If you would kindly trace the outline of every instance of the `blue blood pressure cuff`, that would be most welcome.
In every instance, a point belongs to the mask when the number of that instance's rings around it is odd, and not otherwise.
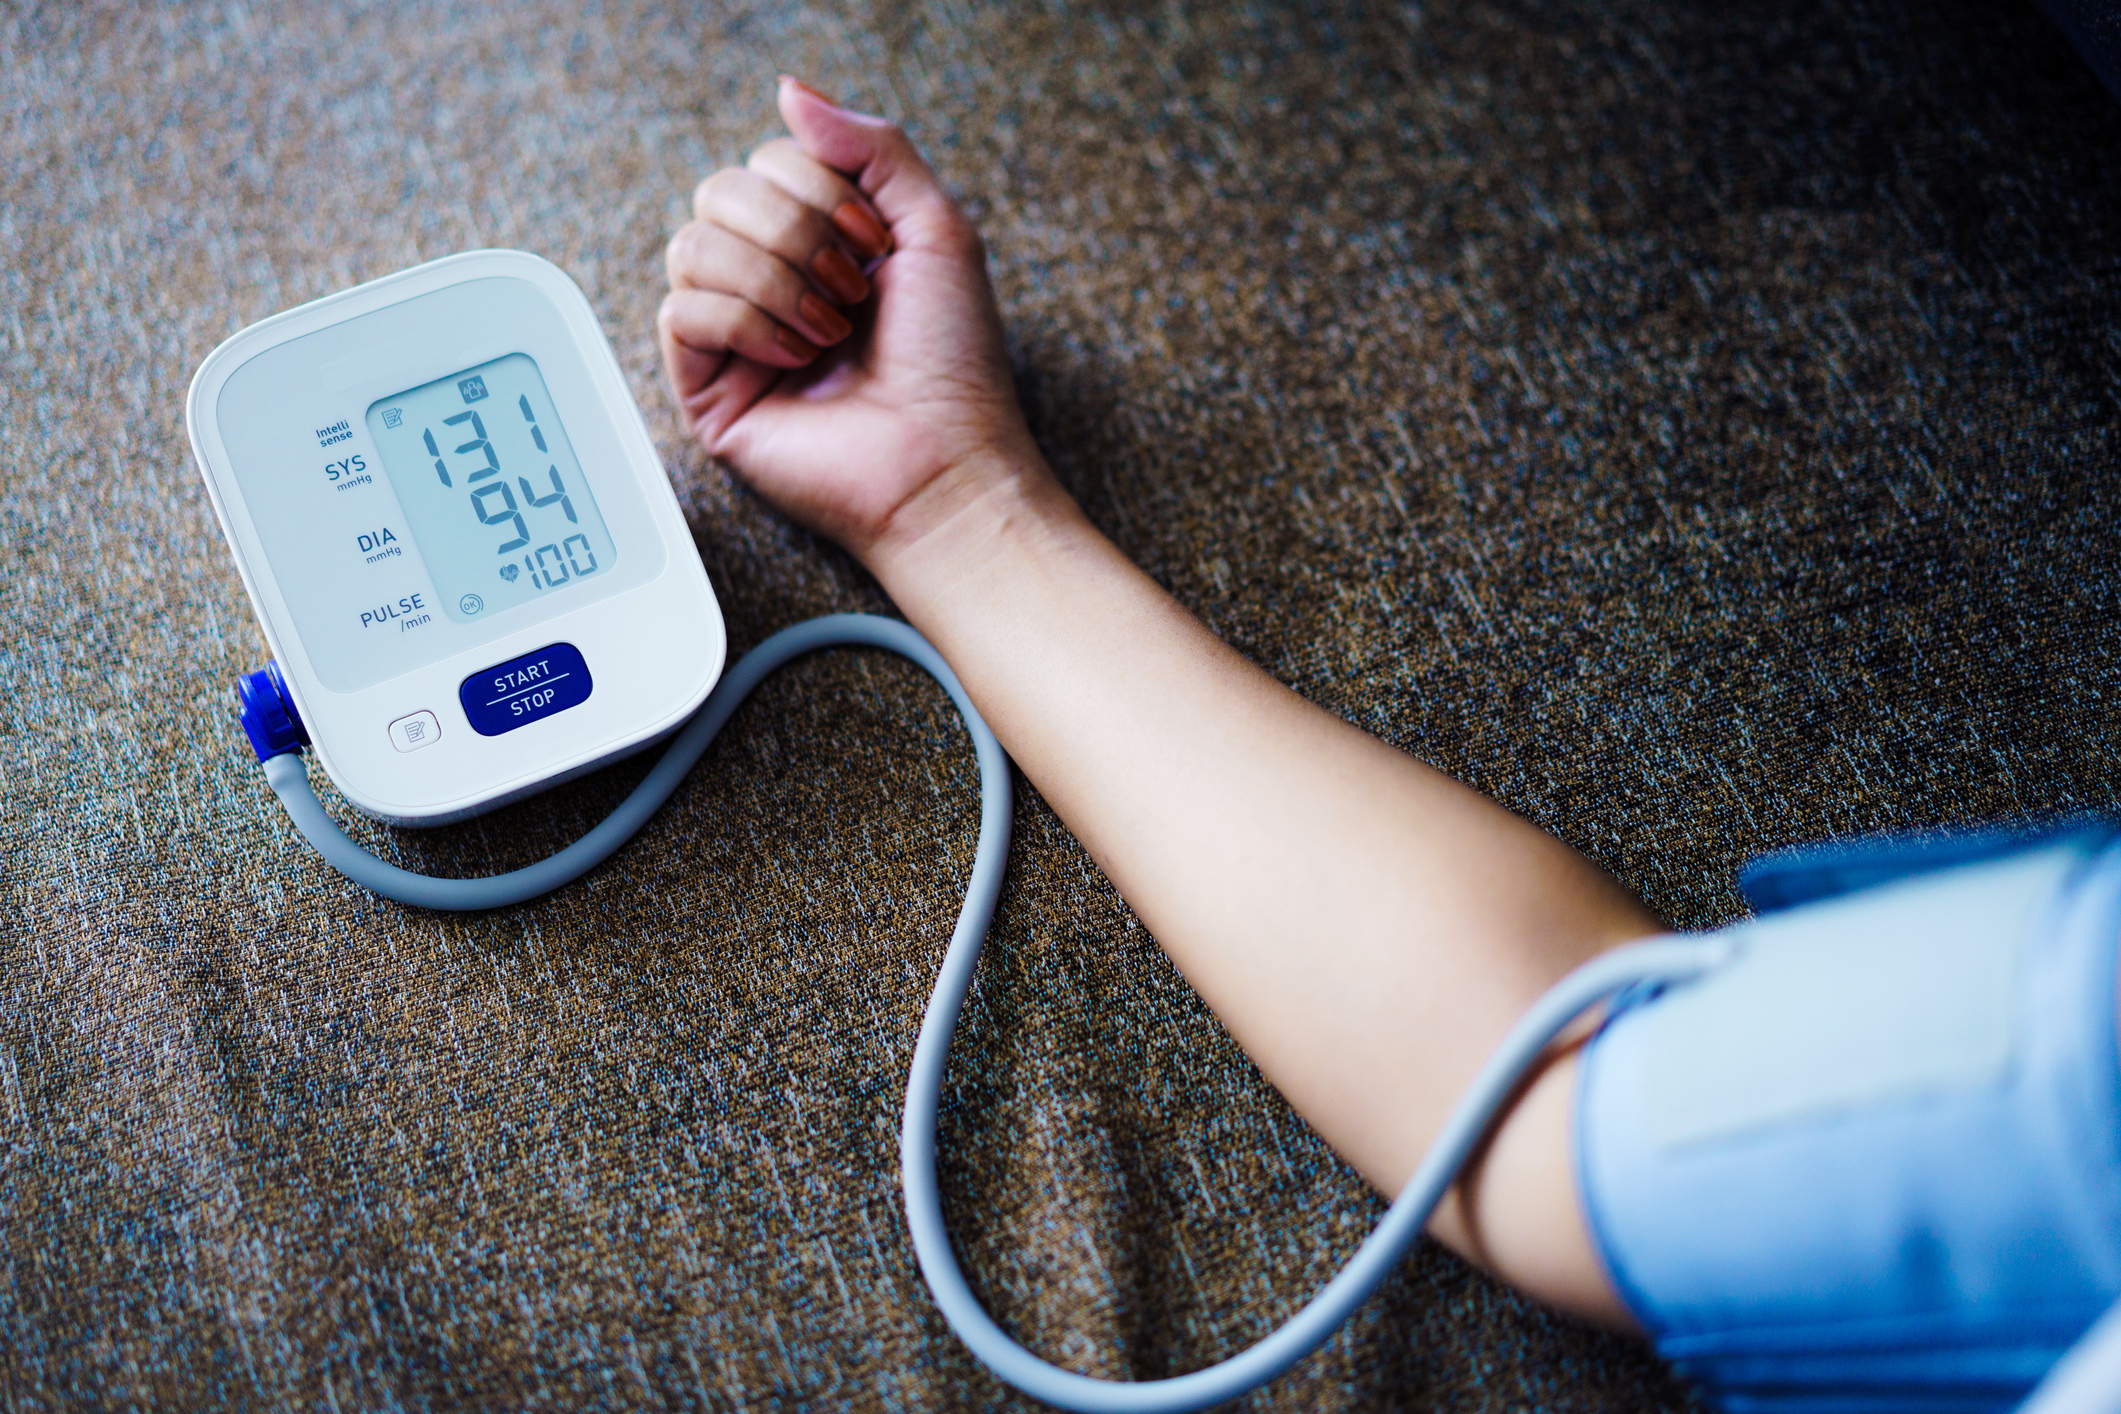
[[[1732,963],[1692,983],[1623,998],[1583,1056],[1575,1160],[1587,1214],[1608,1275],[1662,1352],[1732,1414],[2009,1410],[2121,1294],[2121,1057],[2116,1054],[2116,950],[2121,931],[2121,838],[2102,828],[2031,841],[1963,840],[1932,847],[1889,846],[1770,861],[1746,880],[1761,916],[1726,931],[1740,947]]]

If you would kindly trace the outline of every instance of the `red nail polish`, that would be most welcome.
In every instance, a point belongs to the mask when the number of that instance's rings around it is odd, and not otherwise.
[[[802,92],[828,105],[836,108],[841,106],[834,100],[813,87],[792,76],[784,74],[780,76],[780,83],[791,85]]]
[[[800,360],[806,361],[815,357],[819,352],[818,348],[800,335],[784,326],[776,324],[774,337],[776,344],[789,354]]]
[[[842,304],[857,304],[868,296],[870,284],[852,260],[835,246],[826,246],[811,261],[811,271],[826,292]]]
[[[812,293],[804,292],[798,301],[798,312],[803,320],[829,344],[843,340],[852,330],[852,324],[834,308]]]
[[[892,238],[888,230],[862,206],[850,201],[840,205],[831,215],[832,223],[842,236],[866,259],[873,260],[887,253],[892,248]]]

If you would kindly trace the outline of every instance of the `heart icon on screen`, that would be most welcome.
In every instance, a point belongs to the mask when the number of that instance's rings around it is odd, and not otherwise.
[[[511,583],[515,581],[520,572],[518,565],[512,563],[501,566],[500,573],[502,578],[506,581]]]

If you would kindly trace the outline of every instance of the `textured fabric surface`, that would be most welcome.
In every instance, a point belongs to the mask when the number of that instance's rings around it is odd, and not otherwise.
[[[788,525],[675,434],[650,343],[662,248],[696,178],[772,133],[776,70],[907,121],[984,228],[1034,430],[1098,524],[1211,625],[1298,691],[1554,828],[1688,927],[1739,916],[1733,869],[1751,851],[1821,836],[2114,806],[2121,112],[2031,0],[1842,0],[1758,7],[1648,0],[1249,4],[282,4],[238,0],[189,8],[59,3],[0,7],[0,701],[0,1408],[993,1408],[1011,1401],[952,1341],[918,1284],[896,1204],[894,1124],[914,1026],[971,852],[975,773],[946,703],[908,667],[855,653],[800,665],[766,687],[636,844],[559,897],[484,917],[440,918],[374,902],[320,865],[274,807],[231,716],[231,684],[264,650],[184,443],[181,402],[192,367],[221,337],[284,306],[462,247],[516,245],[555,259],[592,295],[652,421],[739,651],[799,616],[887,605],[848,558]],[[1042,1352],[1091,1372],[1144,1377],[1189,1368],[1261,1334],[1350,1251],[1380,1205],[1260,1080],[1035,794],[1024,792],[1010,887],[952,1066],[944,1179],[965,1263],[1001,1320]],[[1690,1396],[1636,1346],[1556,1320],[1429,1248],[1323,1351],[1251,1401],[1258,1408],[1678,1410]],[[519,864],[578,834],[639,777],[637,762],[460,827],[360,835],[413,868],[474,874]]]

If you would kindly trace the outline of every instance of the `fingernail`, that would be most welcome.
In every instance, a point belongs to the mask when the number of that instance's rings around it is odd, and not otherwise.
[[[812,272],[827,292],[842,303],[849,304],[858,303],[867,297],[870,284],[851,259],[836,247],[827,245],[811,262]]]
[[[832,214],[831,220],[841,235],[868,260],[879,258],[890,250],[893,241],[889,231],[862,206],[851,201],[841,204]]]
[[[852,324],[834,308],[813,294],[806,292],[799,298],[798,311],[803,320],[829,344],[839,342],[852,331]]]
[[[819,352],[817,347],[792,330],[777,324],[775,330],[775,342],[786,352],[798,359],[806,361],[815,357]]]
[[[840,107],[835,101],[815,88],[789,75],[784,74],[780,76],[780,83],[791,85],[802,92],[832,107]]]

